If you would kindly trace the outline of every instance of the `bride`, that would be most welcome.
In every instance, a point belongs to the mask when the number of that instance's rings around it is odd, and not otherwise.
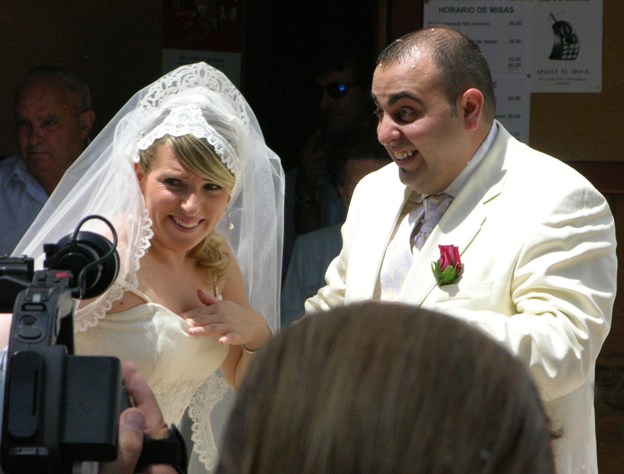
[[[222,73],[203,62],[176,69],[134,95],[71,167],[13,254],[41,257],[44,243],[53,243],[71,232],[83,217],[94,214],[110,219],[119,235],[120,273],[112,287],[92,301],[82,301],[74,317],[76,354],[112,355],[135,363],[155,392],[167,423],[179,423],[185,410],[192,421],[193,471],[210,470],[216,459],[216,445],[209,418],[229,386],[236,389],[256,351],[268,341],[272,331],[277,331],[283,209],[283,173],[279,159],[266,145],[255,116],[242,95]],[[100,221],[91,220],[82,229],[107,234]]]

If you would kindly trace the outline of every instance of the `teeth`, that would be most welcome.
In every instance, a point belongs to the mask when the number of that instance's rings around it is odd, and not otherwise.
[[[395,152],[394,155],[397,160],[402,160],[413,155],[415,152],[415,150],[411,150],[409,151],[399,152]]]
[[[185,228],[189,229],[193,228],[197,226],[197,222],[193,223],[185,223],[180,221],[174,217],[173,218],[174,222],[178,225]]]

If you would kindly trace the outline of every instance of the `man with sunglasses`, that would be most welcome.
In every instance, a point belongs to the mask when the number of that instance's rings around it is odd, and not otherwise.
[[[359,64],[353,59],[346,59],[326,70],[318,77],[317,84],[319,93],[320,131],[329,134],[339,134],[363,126],[371,125],[372,104],[370,97],[369,78],[370,72],[359,71]],[[367,79],[359,77],[363,75]]]
[[[283,284],[281,296],[281,327],[286,326],[303,315],[305,300],[314,294],[325,283],[324,276],[329,264],[339,253],[342,245],[340,230],[342,223],[328,226],[297,236]],[[357,130],[343,137],[340,142],[331,147],[329,154],[329,173],[332,184],[340,196],[346,211],[356,185],[364,176],[388,164],[391,160],[384,148],[378,142],[375,134],[367,130]]]
[[[370,99],[370,80],[373,62],[363,58],[343,57],[334,60],[330,60],[317,77],[318,107],[319,121],[317,129],[313,132],[303,147],[298,161],[298,165],[287,173],[286,191],[284,255],[284,269],[287,268],[289,258],[296,236],[324,227],[340,224],[344,221],[345,213],[344,206],[340,197],[330,182],[328,170],[328,152],[333,143],[340,142],[342,136],[359,129],[368,128],[371,134],[375,134],[372,103]]]

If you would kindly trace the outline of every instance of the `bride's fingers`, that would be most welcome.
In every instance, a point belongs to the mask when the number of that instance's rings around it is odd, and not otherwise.
[[[211,323],[213,324],[199,325],[193,325],[189,327],[188,332],[191,335],[201,335],[222,336],[228,333],[228,328],[223,324],[219,324]]]

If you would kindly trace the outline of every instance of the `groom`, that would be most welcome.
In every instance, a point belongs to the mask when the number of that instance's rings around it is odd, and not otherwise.
[[[605,199],[584,178],[564,164],[515,140],[495,118],[495,99],[489,66],[476,45],[458,32],[443,27],[416,31],[391,44],[380,55],[373,75],[372,96],[378,111],[378,138],[395,162],[365,177],[356,188],[343,229],[343,249],[325,273],[327,285],[305,303],[308,314],[366,299],[394,300],[445,311],[482,329],[527,364],[536,382],[554,427],[563,433],[553,444],[558,472],[597,472],[593,392],[595,361],[609,330],[616,287],[615,224]],[[431,265],[440,259],[439,245],[457,247],[459,256],[456,274],[438,286]],[[443,202],[438,212],[429,212],[431,200]]]

